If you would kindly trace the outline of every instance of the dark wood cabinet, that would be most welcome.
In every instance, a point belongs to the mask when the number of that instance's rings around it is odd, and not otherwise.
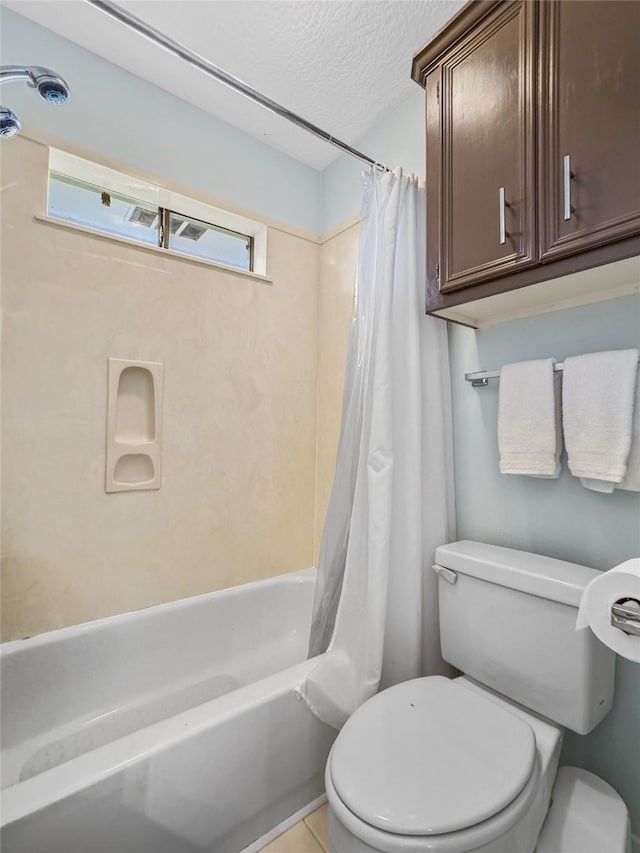
[[[534,29],[531,3],[522,0],[499,8],[476,28],[471,36],[447,56],[440,67],[442,110],[442,172],[440,290],[445,292],[509,273],[515,269],[535,263],[535,175],[531,153],[535,146],[535,100]]]
[[[640,0],[472,0],[414,57],[413,76],[426,90],[427,182],[427,312],[453,317],[447,309],[640,253],[640,50],[636,44],[640,27]]]
[[[633,0],[594,2],[573,2],[546,0],[540,7],[541,57],[540,148],[542,260],[549,260],[581,251],[632,235],[640,230],[640,2]]]

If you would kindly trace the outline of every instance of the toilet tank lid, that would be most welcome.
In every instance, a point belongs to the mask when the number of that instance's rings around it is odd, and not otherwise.
[[[436,562],[435,571],[442,567],[489,582],[558,602],[578,607],[584,588],[601,573],[597,570],[576,564],[527,552],[467,540],[463,540],[438,547],[435,554]]]

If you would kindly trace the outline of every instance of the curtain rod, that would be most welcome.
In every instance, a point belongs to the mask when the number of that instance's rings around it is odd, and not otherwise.
[[[201,71],[277,115],[338,148],[342,151],[368,164],[388,172],[388,167],[378,162],[259,92],[196,53],[144,22],[140,19],[109,0],[85,0],[89,4]]]

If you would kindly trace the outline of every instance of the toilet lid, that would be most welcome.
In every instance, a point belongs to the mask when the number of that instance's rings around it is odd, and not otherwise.
[[[330,756],[330,775],[337,793],[345,805],[362,820],[384,831],[406,835],[425,835],[454,832],[474,825],[495,815],[517,797],[535,769],[536,751],[534,732],[525,722],[485,697],[446,678],[435,676],[406,682],[380,693],[360,707],[347,722],[337,738]]]

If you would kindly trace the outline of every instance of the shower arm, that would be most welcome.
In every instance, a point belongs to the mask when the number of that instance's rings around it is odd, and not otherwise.
[[[7,66],[3,66],[0,70],[0,83],[19,81],[26,81],[30,85],[35,86],[34,78],[29,67],[13,65],[9,65]]]

